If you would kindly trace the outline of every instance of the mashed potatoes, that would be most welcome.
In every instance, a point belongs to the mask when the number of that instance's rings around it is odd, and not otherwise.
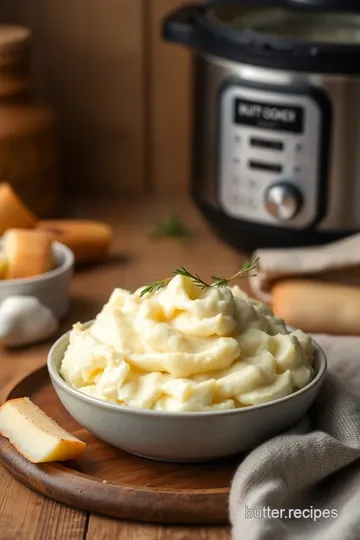
[[[74,326],[70,335],[70,343],[65,353],[60,372],[65,381],[82,392],[101,399],[131,407],[170,411],[195,411],[224,410],[264,403],[290,394],[308,384],[313,377],[312,361],[313,353],[311,338],[299,331],[288,333],[282,320],[277,319],[266,306],[249,298],[239,287],[209,287],[201,290],[190,278],[178,275],[170,281],[167,287],[153,294],[140,295],[141,289],[133,293],[117,288],[92,325],[87,329],[79,323]]]

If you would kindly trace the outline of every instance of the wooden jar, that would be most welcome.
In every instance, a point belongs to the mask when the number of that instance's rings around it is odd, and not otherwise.
[[[50,108],[36,104],[32,99],[30,68],[30,31],[23,27],[0,25],[0,181],[9,183],[27,206],[39,217],[50,217],[57,213],[59,202],[59,170],[57,141],[54,114]]]

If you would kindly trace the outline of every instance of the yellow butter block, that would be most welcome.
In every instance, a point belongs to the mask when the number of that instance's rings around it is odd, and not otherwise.
[[[85,450],[85,443],[70,434],[49,417],[36,405],[29,398],[25,397],[7,401],[0,408],[0,434],[9,439],[9,440],[23,456],[33,463],[42,463],[46,462],[74,460],[82,456]]]

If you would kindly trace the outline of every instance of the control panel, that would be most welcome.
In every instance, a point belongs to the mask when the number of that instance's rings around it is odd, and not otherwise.
[[[220,99],[220,122],[218,196],[223,209],[229,216],[248,221],[290,228],[303,228],[310,225],[317,217],[318,200],[320,196],[321,142],[322,108],[312,96],[308,95],[272,92],[233,85],[225,88]]]

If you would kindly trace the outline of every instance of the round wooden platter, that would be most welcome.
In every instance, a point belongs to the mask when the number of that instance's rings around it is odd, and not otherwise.
[[[202,524],[223,524],[228,522],[228,498],[231,479],[239,462],[239,457],[222,461],[200,464],[183,464],[160,462],[134,456],[104,443],[76,423],[63,407],[51,385],[46,368],[42,367],[20,381],[6,394],[5,399],[28,396],[40,407],[63,427],[77,437],[86,442],[87,446],[84,457],[75,462],[41,464],[37,465],[31,463],[21,456],[8,440],[0,436],[0,461],[16,479],[38,492],[57,501],[79,509],[112,517],[140,521],[163,523]]]

